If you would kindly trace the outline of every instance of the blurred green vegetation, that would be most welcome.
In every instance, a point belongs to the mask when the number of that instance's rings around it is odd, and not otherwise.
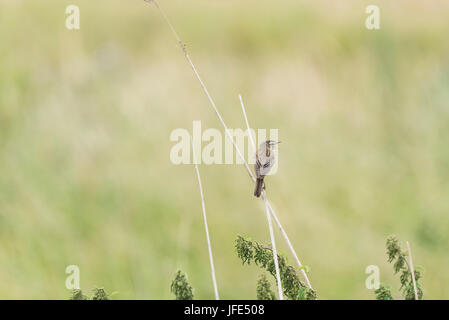
[[[368,31],[364,26],[368,1],[350,0],[338,4],[333,1],[249,1],[161,0],[222,112],[229,128],[245,127],[237,95],[243,94],[251,124],[259,128],[279,128],[281,141],[279,172],[267,179],[268,194],[302,262],[311,268],[310,279],[320,298],[373,299],[373,292],[365,288],[366,265],[380,265],[382,283],[394,283],[394,275],[386,260],[384,242],[391,232],[411,242],[414,264],[424,266],[424,298],[449,298],[449,147],[449,36],[448,3],[444,0],[425,2],[400,0],[381,4],[381,31]],[[203,128],[221,128],[166,25],[153,7],[141,1],[100,0],[94,1],[4,0],[0,3],[0,288],[0,298],[40,298],[65,299],[71,292],[65,288],[65,266],[74,264],[80,267],[82,288],[104,287],[108,292],[117,291],[116,299],[172,299],[170,284],[178,267],[186,272],[198,298],[213,299],[213,294],[198,188],[193,166],[170,164],[170,132],[176,128],[191,128],[192,120],[202,120]],[[257,266],[243,267],[233,248],[237,233],[270,242],[262,203],[252,197],[253,188],[241,165],[205,166],[201,169],[219,289],[221,298],[256,298]],[[76,2],[81,8],[81,29],[73,32],[65,29],[65,6]],[[293,260],[278,234],[279,249]]]

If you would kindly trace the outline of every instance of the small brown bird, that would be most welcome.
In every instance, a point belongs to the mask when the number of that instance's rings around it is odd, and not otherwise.
[[[269,172],[273,166],[275,162],[274,150],[276,145],[281,142],[270,140],[261,143],[255,155],[256,159],[255,163],[254,168],[256,175],[257,180],[255,185],[254,196],[260,197],[262,190],[264,187],[264,178]]]

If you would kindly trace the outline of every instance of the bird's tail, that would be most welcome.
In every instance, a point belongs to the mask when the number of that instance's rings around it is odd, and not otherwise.
[[[260,197],[263,187],[264,183],[264,179],[263,177],[261,178],[257,178],[255,186],[254,195],[254,196],[259,197]]]

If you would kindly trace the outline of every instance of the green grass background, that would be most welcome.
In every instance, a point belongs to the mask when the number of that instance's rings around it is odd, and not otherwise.
[[[351,299],[373,299],[373,292],[365,288],[365,267],[374,264],[381,268],[381,281],[397,288],[398,280],[386,260],[385,239],[391,233],[411,242],[415,265],[423,265],[425,298],[449,299],[449,19],[449,5],[446,0],[381,2],[381,31],[367,31],[365,8],[374,1],[249,1],[161,0],[210,90],[229,127],[244,128],[237,94],[243,94],[251,123],[257,128],[278,128],[282,142],[278,174],[268,178],[267,192],[302,262],[311,268],[310,279],[320,298]],[[0,299],[37,298],[67,299],[69,292],[65,287],[65,266],[73,264],[80,266],[82,289],[102,286],[122,299],[172,299],[168,286],[178,267],[187,272],[197,298],[213,299],[213,293],[197,182],[193,166],[171,164],[169,135],[174,128],[191,128],[193,120],[201,120],[204,129],[221,127],[170,32],[155,8],[141,1],[105,0],[87,1],[31,0],[2,0],[0,10]],[[264,242],[270,242],[263,204],[252,197],[253,186],[241,165],[201,166],[201,170],[220,295],[226,299],[255,298],[255,282],[260,272],[255,266],[242,267],[232,247],[237,233]],[[73,32],[65,29],[65,6],[74,3],[81,7],[81,29]],[[278,232],[279,249],[293,260]]]

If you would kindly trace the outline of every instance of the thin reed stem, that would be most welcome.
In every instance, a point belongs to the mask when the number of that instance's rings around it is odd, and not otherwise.
[[[194,148],[192,148],[195,167],[197,177],[199,185],[203,215],[205,230],[208,248],[210,264],[212,279],[214,290],[216,300],[219,300],[219,297],[217,284],[216,280],[214,263],[213,259],[211,243],[209,233],[205,203],[203,189],[200,174],[197,160]]]
[[[156,0],[144,0],[144,1],[155,4],[158,9],[166,22],[169,26],[178,43],[195,75],[208,99],[218,118],[225,130],[226,134],[231,141],[239,156],[244,162],[246,169],[249,174],[251,179],[255,182],[256,180],[252,174],[252,173],[242,154],[237,146],[226,125],[222,117],[217,108],[215,103],[192,61],[182,41],[165,13],[159,5]]]
[[[271,218],[270,212],[267,201],[266,197],[263,197],[263,198],[265,205],[266,212],[269,229],[271,242],[272,244],[273,257],[275,265],[276,276],[278,291],[280,301],[281,300],[283,300],[283,293],[280,275],[280,272],[278,258],[274,235]]]
[[[418,293],[415,276],[414,271],[414,269],[412,257],[410,245],[408,241],[406,241],[407,248],[409,257],[409,266],[411,274],[413,284],[414,288],[415,300],[418,300]]]
[[[243,100],[241,94],[239,94],[239,99],[241,104],[242,110],[247,128],[249,138],[251,142],[253,148],[253,152],[255,153],[257,149],[256,145],[255,140],[252,134],[247,116],[246,111]]]
[[[271,212],[274,219],[280,230],[282,235],[288,246],[292,254],[293,255],[302,275],[303,275],[305,281],[307,286],[309,289],[313,289],[311,285],[310,281],[305,270],[298,257],[295,250],[292,245],[287,234],[281,224],[270,203],[267,200],[270,211]],[[263,190],[261,195],[265,196],[265,190]]]

